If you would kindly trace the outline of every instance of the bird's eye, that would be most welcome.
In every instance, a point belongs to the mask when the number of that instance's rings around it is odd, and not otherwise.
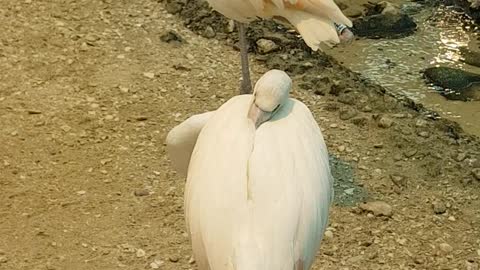
[[[274,112],[278,110],[280,106],[280,104],[278,104],[273,111]]]

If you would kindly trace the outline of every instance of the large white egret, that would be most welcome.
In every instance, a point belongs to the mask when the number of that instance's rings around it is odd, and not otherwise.
[[[251,82],[248,61],[245,24],[259,18],[267,19],[272,18],[285,22],[285,21],[293,25],[303,38],[305,42],[312,50],[316,51],[320,48],[320,44],[325,43],[329,45],[339,43],[339,38],[334,23],[346,25],[351,27],[352,23],[342,12],[333,0],[207,0],[212,8],[225,16],[238,22],[238,28],[240,45],[242,72],[242,78],[241,93],[246,94],[251,93]],[[348,29],[346,39],[351,39],[353,36]]]
[[[215,111],[192,117],[172,130],[167,137],[168,152],[173,162],[180,162],[180,173],[188,172],[185,194],[185,210],[187,227],[191,238],[194,255],[200,270],[306,270],[311,267],[327,224],[329,209],[333,196],[333,179],[330,172],[327,148],[320,129],[308,108],[300,101],[288,97],[293,82],[284,71],[272,70],[262,76],[256,84],[253,95],[240,95],[232,98]]]

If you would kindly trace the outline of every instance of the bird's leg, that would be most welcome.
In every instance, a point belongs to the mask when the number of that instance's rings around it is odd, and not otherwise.
[[[240,92],[242,94],[248,94],[252,93],[252,86],[250,76],[249,64],[248,59],[248,50],[246,36],[246,31],[245,26],[243,23],[237,22],[239,35],[240,49],[241,58],[242,72],[242,80]]]

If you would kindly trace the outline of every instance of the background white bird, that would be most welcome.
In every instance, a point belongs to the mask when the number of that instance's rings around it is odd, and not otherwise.
[[[212,8],[225,16],[238,22],[238,28],[241,54],[242,74],[243,78],[241,88],[241,94],[251,93],[251,83],[248,62],[246,35],[244,23],[250,22],[257,18],[275,18],[280,20],[289,22],[301,35],[308,46],[315,51],[320,48],[320,44],[325,43],[329,45],[339,43],[339,39],[333,22],[351,27],[352,23],[342,12],[333,0],[207,0]]]
[[[242,95],[234,97],[221,106],[217,111],[191,118],[171,131],[167,140],[170,157],[175,156],[174,150],[187,141],[183,154],[181,169],[189,168],[185,193],[185,210],[187,226],[191,237],[194,256],[201,270],[308,270],[313,262],[328,221],[328,214],[333,195],[333,180],[330,171],[327,149],[321,131],[308,108],[301,102],[288,97],[292,83],[285,71],[273,70],[263,75],[256,85],[254,95]],[[193,141],[194,148],[189,165],[184,163]],[[198,133],[199,122],[205,124]],[[180,133],[181,140],[173,139]],[[188,126],[193,126],[190,133]]]

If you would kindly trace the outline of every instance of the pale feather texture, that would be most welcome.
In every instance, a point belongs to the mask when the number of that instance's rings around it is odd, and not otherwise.
[[[193,151],[198,136],[201,130],[210,118],[213,112],[208,112],[192,116],[171,130],[166,137],[166,150],[174,168],[180,175],[186,177],[191,155]]]
[[[187,226],[191,236],[194,255],[200,270],[292,270],[299,260],[303,260],[303,270],[309,269],[314,259],[328,221],[328,212],[333,196],[333,180],[330,173],[327,150],[321,131],[307,107],[297,100],[291,99],[278,111],[272,119],[264,123],[256,130],[252,122],[245,116],[252,101],[252,95],[243,95],[232,98],[214,113],[199,134],[189,166],[185,195],[185,205]]]
[[[315,51],[320,48],[320,44],[324,43],[330,46],[339,42],[339,39],[333,23],[342,24],[352,27],[352,23],[342,12],[333,0],[207,0],[213,8],[227,17],[242,22],[249,22],[257,18],[265,18],[280,17],[285,19],[293,25],[304,39],[307,45]]]

